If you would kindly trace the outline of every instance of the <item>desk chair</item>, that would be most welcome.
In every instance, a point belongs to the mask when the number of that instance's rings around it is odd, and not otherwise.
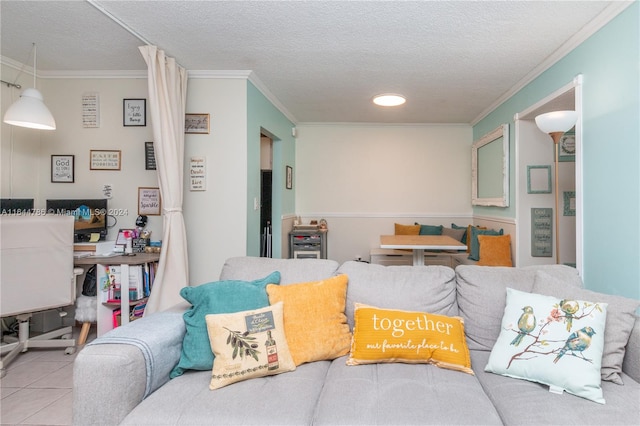
[[[30,336],[30,319],[33,313],[73,305],[76,294],[76,274],[83,270],[74,270],[73,259],[73,217],[53,215],[40,216],[32,215],[0,215],[0,238],[1,242],[0,263],[0,317],[16,317],[19,324],[18,339],[1,347],[1,353],[9,352],[0,359],[0,377],[4,377],[7,365],[19,354],[31,348],[65,348],[65,354],[75,353],[75,340],[71,339],[72,327],[68,326],[33,337]]]

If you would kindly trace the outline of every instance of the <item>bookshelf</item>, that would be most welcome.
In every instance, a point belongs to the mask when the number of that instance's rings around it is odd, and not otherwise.
[[[121,310],[121,324],[125,326],[129,321],[130,310],[144,298],[136,300],[130,300],[130,296],[129,291],[123,291],[123,289],[129,289],[130,267],[137,265],[143,266],[143,268],[155,268],[154,264],[158,262],[160,257],[160,253],[138,253],[134,256],[120,256],[102,257],[96,256],[74,259],[74,266],[86,267],[96,265],[98,293],[97,314],[97,337],[113,329],[113,311],[118,308]],[[105,295],[101,285],[109,267],[117,266],[119,270],[121,283],[120,300],[109,299],[109,295]],[[151,287],[152,281],[150,278],[149,284]]]

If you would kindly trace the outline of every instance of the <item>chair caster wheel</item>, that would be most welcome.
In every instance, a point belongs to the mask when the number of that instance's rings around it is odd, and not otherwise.
[[[68,340],[72,338],[74,336],[71,334],[65,334],[61,336],[61,339],[66,340]]]
[[[75,353],[76,352],[76,348],[74,347],[67,347],[65,350],[65,354],[70,355]]]

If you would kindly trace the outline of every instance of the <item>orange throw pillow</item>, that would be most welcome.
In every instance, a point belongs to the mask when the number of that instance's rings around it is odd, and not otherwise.
[[[284,326],[287,342],[293,359],[296,366],[303,363],[321,360],[331,360],[349,353],[351,334],[345,313],[348,277],[345,273],[331,278],[319,281],[286,285],[267,285],[266,289],[271,306],[282,301],[284,306]]]
[[[420,229],[420,225],[406,225],[395,223],[394,225],[395,231],[395,235],[419,235]]]
[[[474,374],[471,368],[470,354],[465,340],[464,323],[462,317],[451,317],[423,312],[383,309],[356,303],[354,315],[354,330],[350,355],[347,361],[347,365],[402,362],[407,363],[431,363],[439,367]]]
[[[509,267],[513,266],[511,256],[511,243],[510,234],[500,236],[478,235],[478,240],[480,248],[478,266],[505,266]]]

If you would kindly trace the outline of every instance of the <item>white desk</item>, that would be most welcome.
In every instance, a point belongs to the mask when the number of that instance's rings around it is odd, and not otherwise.
[[[409,249],[413,251],[413,266],[424,266],[424,250],[466,250],[467,246],[451,237],[443,235],[382,235],[380,238],[381,243],[379,248],[388,249]]]

